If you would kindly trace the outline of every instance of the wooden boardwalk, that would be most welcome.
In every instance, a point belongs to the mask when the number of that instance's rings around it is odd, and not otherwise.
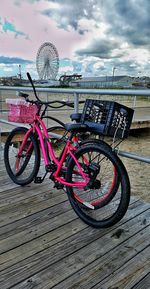
[[[64,192],[54,190],[47,179],[43,184],[39,185],[33,183],[25,187],[20,187],[12,183],[6,174],[2,158],[0,164],[0,266],[0,289],[6,289],[10,288],[15,289],[47,289],[51,288],[58,289],[78,289],[82,288],[91,289],[146,289],[150,288],[150,204],[132,197],[129,209],[125,216],[120,223],[109,229],[98,230],[87,226],[79,219],[71,208],[66,195]]]

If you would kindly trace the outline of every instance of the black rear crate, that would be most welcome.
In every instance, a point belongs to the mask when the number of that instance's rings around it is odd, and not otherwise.
[[[97,100],[91,99],[86,99],[81,118],[81,122],[87,124],[90,129],[93,133],[105,135],[110,136],[114,136],[120,138],[127,138],[129,133],[130,127],[132,120],[134,110],[116,102],[112,101]]]

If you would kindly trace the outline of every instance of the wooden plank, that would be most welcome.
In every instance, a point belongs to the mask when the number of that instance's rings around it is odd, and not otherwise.
[[[141,279],[138,283],[139,284],[137,284],[131,288],[134,289],[146,289],[150,288],[150,273],[149,273]]]
[[[0,265],[4,257],[6,263],[6,259],[8,259],[9,264],[9,266],[11,262],[13,264],[15,262],[22,260],[24,258],[26,258],[36,252],[41,251],[41,245],[42,243],[42,247],[44,243],[44,248],[46,247],[46,243],[47,243],[47,247],[50,247],[51,241],[51,237],[56,234],[57,235],[57,233],[51,231],[59,227],[58,232],[60,228],[60,227],[64,225],[63,232],[64,230],[63,237],[64,238],[66,231],[68,231],[68,228],[70,225],[64,226],[65,223],[73,221],[71,225],[73,228],[79,228],[74,231],[78,231],[88,226],[78,220],[74,221],[77,217],[75,213],[71,210],[54,217],[36,225],[37,226],[28,224],[28,227],[24,226],[23,225],[23,230],[17,233],[17,229],[13,231],[14,235],[10,235],[9,237],[5,238],[3,238],[0,242],[1,254],[2,252],[6,252],[8,253],[2,255],[1,258]],[[21,255],[19,251],[19,257],[21,259],[17,259],[19,249],[16,247],[20,246],[21,244]],[[11,260],[12,252],[14,251],[13,255],[13,263],[9,259],[10,258]],[[59,236],[55,236],[55,243],[58,242],[58,237]],[[26,254],[22,255],[22,252],[26,252]],[[11,250],[11,253],[6,251]],[[13,250],[12,251],[13,248],[17,248]],[[71,232],[70,230],[70,234],[72,234]],[[137,212],[140,213],[140,211]],[[76,224],[77,222],[78,226]]]
[[[94,288],[96,289],[103,288],[103,280],[110,279],[114,277],[115,279],[115,271],[123,266],[130,260],[135,258],[138,253],[143,251],[148,244],[149,235],[150,231],[148,232],[147,227],[130,238],[126,241],[118,245],[118,246],[90,264],[69,277],[62,282],[52,288],[59,289],[63,288],[67,289],[78,288],[83,288],[87,289]],[[120,287],[113,287],[106,287],[111,289],[116,288],[120,289]],[[107,286],[107,281],[105,285]]]
[[[106,279],[104,284],[103,282],[98,284],[96,284],[98,285],[92,288],[94,289],[98,289],[100,288],[105,289],[112,288],[127,289],[131,289],[135,287],[132,287],[136,284],[137,280],[137,279],[141,278],[141,277],[145,271],[149,270],[150,266],[150,248],[149,246],[143,250],[133,258],[130,260],[116,272],[115,271],[115,275],[112,276],[112,275],[107,279]],[[149,236],[150,238],[150,233]],[[149,288],[148,286],[147,289]]]
[[[16,188],[20,187],[20,186],[14,183],[9,177],[5,169],[6,168],[3,168],[3,173],[1,174],[0,181],[0,193],[3,193],[7,191],[13,189],[11,188]],[[41,165],[39,171],[38,176],[42,176],[42,178],[45,172],[45,167],[42,166],[44,165]],[[47,175],[44,181],[45,184],[46,178],[48,181],[48,175]],[[53,184],[52,183],[49,179],[49,184]],[[25,188],[29,186],[28,184],[26,187],[25,185]],[[34,184],[33,182],[30,184]],[[40,184],[36,185],[38,184],[35,185],[37,186]],[[4,166],[4,164],[2,165]]]
[[[29,289],[33,288],[42,289],[59,289],[63,288],[68,289],[76,289],[80,288],[91,289],[91,288],[98,289],[149,289],[150,246],[149,248],[150,231],[150,204],[131,198],[130,206],[126,215],[121,221],[113,227],[103,230],[97,230],[89,227],[79,219],[72,209],[68,201],[67,195],[61,191],[55,191],[52,187],[50,188],[48,179],[40,186],[33,183],[24,188],[13,184],[6,174],[4,167],[0,161],[0,220],[2,216],[2,225],[0,228],[0,289]]]
[[[104,249],[100,249],[99,242],[99,238],[97,241],[92,243],[88,244],[88,247],[82,249],[61,260],[59,258],[59,261],[50,266],[47,263],[47,268],[43,270],[40,267],[40,272],[33,276],[29,279],[15,287],[16,288],[26,288],[27,284],[31,281],[32,282],[33,280],[34,287],[36,284],[36,288],[51,288],[56,284],[60,283],[62,281],[67,277],[78,271],[78,270],[87,266],[87,260],[90,265],[94,260],[95,262],[95,258],[98,259],[98,256],[102,258],[103,253],[108,251]],[[109,238],[109,242],[107,239],[107,244],[110,242],[114,244],[109,244],[111,249],[115,246],[116,247],[118,246],[112,242],[114,241]],[[52,253],[55,253],[53,258],[55,259],[55,255],[56,253],[54,249]],[[32,267],[36,264],[33,262]],[[49,259],[49,256],[46,257]],[[106,241],[106,236],[105,239]],[[42,285],[43,287],[40,286]]]
[[[0,193],[11,189],[11,188],[15,188],[19,186],[18,185],[12,182],[10,178],[8,176],[6,177],[5,178],[1,180],[0,185]]]
[[[6,192],[0,196],[0,208],[11,205],[15,204],[16,205],[23,201],[24,200],[38,195],[43,194],[43,196],[47,196],[45,195],[49,193],[53,198],[53,195],[57,195],[57,194],[56,190],[50,185],[48,184],[44,184],[39,186],[37,185],[33,187],[34,186],[26,187],[18,187],[14,189],[11,192],[10,190]]]
[[[13,204],[0,208],[0,214],[1,216],[0,225],[3,226],[25,217],[33,214],[41,210],[52,207],[57,204],[64,202],[64,201],[68,200],[67,195],[64,193],[53,198],[51,198],[51,194],[50,193],[46,194],[42,194],[44,193],[35,196],[32,196],[24,200],[17,205]]]
[[[53,207],[42,211],[13,223],[14,224],[8,224],[8,225],[1,228],[0,229],[0,251],[3,252],[12,249],[33,239],[46,233],[47,233],[46,229],[50,231],[55,228],[54,225],[55,224],[54,220],[49,220],[56,217],[57,216],[62,217],[59,215],[68,212],[71,208],[69,202],[66,201],[61,204],[57,205]],[[136,202],[136,214],[140,214],[142,212],[147,210],[150,206],[146,204],[144,205],[140,202]],[[69,222],[77,217],[72,210],[72,214],[68,213],[69,218]],[[53,226],[48,224],[50,223],[54,223]],[[131,215],[129,216],[133,216],[133,210]],[[60,223],[61,226],[64,223]]]
[[[29,288],[25,286],[30,282],[27,278],[31,278],[36,281],[36,286],[42,284],[45,289],[47,285],[49,289],[50,288],[55,285],[62,281],[66,278],[80,270],[105,254],[116,247],[123,242],[127,240],[137,233],[145,227],[146,227],[145,222],[142,220],[150,214],[149,210],[130,220],[130,213],[125,216],[127,217],[123,219],[121,223],[111,228],[104,230],[98,230],[88,227],[83,230],[75,235],[60,242],[53,246],[51,250],[46,249],[12,266],[1,272],[1,284],[5,284],[4,289],[9,288],[10,284],[13,285],[19,282],[23,281],[22,285],[20,284],[18,288]],[[118,227],[122,229],[123,234],[121,234],[120,238],[116,239],[113,234],[114,229],[118,230]],[[135,215],[135,211],[131,213]],[[26,280],[24,284],[24,280]]]
[[[49,182],[51,181],[46,179],[42,184],[36,184],[33,182],[30,184],[26,186],[17,186],[16,188],[12,188],[7,190],[0,193],[0,201],[3,202],[8,202],[8,200],[20,197],[22,196],[22,198],[28,196],[40,193],[43,191],[55,191],[55,189],[53,189],[53,183]]]
[[[37,235],[35,235],[35,230],[33,235],[33,232],[32,234],[31,241],[29,241],[30,236],[26,238],[29,240],[27,241],[29,242],[25,243],[26,240],[18,247],[2,254],[1,253],[0,264],[0,271],[1,271],[11,266],[16,264],[21,261],[27,258],[31,257],[35,254],[47,249],[50,250],[52,246],[56,246],[56,244],[69,237],[72,236],[86,227],[87,226],[78,219],[75,218],[77,218],[75,214],[74,215],[71,209],[69,212],[59,215],[59,217],[56,217],[48,221],[47,224],[42,224],[42,232],[38,231]],[[29,235],[31,235],[30,233],[29,231]]]
[[[44,234],[51,231],[52,230],[56,227],[56,222],[53,224],[51,219],[55,218],[55,217],[67,212],[68,213],[71,208],[69,202],[64,202],[61,204],[59,204],[53,207],[45,209],[32,215],[30,215],[13,223],[7,225],[0,228],[1,238],[1,248],[4,250],[9,250],[27,242]],[[49,226],[46,225],[48,222],[48,220],[51,224]],[[74,213],[74,219],[78,217]],[[3,247],[2,243],[6,244]],[[42,230],[42,225],[44,225],[44,227]],[[73,210],[71,210],[73,216]],[[68,221],[69,223],[70,221],[70,217]],[[46,226],[47,226],[47,232],[46,230]],[[70,214],[69,212],[68,217]],[[23,235],[24,233],[25,237]],[[12,242],[12,244],[9,243]],[[22,240],[21,238],[22,235]]]
[[[18,185],[13,182],[7,174],[7,172],[5,172],[5,174],[1,176],[0,181],[0,193],[2,193],[8,190],[11,190],[11,188],[19,187]],[[45,173],[45,168],[43,171],[41,168],[38,174],[38,176],[39,176],[43,177]],[[47,177],[44,179],[48,179],[48,174]],[[49,183],[53,183],[50,181],[49,179]]]
[[[22,201],[33,196],[39,195],[39,194],[43,193],[43,197],[47,195],[45,194],[49,194],[52,196],[50,197],[61,195],[65,193],[61,190],[58,190],[53,187],[55,185],[49,180],[45,180],[44,183],[40,184],[35,184],[33,183],[26,186],[17,186],[17,188],[13,188],[2,193],[0,193],[0,207],[6,207],[10,204],[16,204],[16,205],[20,203],[20,201]]]
[[[45,217],[45,221],[43,221],[44,218],[37,223],[36,226],[29,223],[28,224],[28,228],[25,223],[22,230],[18,230],[18,228],[12,233],[15,233],[8,236],[10,237],[4,238],[5,234],[3,235],[3,239],[1,239],[0,244],[0,253],[2,253],[17,247],[21,245],[25,244],[30,241],[46,234],[59,227],[63,225],[67,222],[67,223],[77,218],[76,214],[74,212],[69,205],[69,203],[65,204],[63,202],[59,207],[57,205],[55,209],[55,215],[53,212],[53,219],[49,214]],[[20,231],[17,233],[16,231]]]

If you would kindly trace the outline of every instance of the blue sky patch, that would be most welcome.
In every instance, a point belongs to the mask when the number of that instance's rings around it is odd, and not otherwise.
[[[31,64],[34,62],[32,61],[20,58],[14,57],[10,57],[0,56],[0,63],[7,64]]]
[[[2,28],[5,33],[7,33],[9,31],[15,33],[15,36],[26,36],[27,38],[27,36],[24,32],[20,31],[17,30],[13,24],[6,20],[5,21],[2,25]]]
[[[60,67],[71,66],[72,66],[72,61],[68,58],[64,58],[60,60]]]

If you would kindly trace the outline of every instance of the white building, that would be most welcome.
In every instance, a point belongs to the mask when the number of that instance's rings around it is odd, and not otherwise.
[[[112,87],[123,88],[127,88],[132,87],[132,85],[134,78],[129,76],[104,76],[102,77],[83,77],[83,78],[79,80],[75,80],[71,81],[70,86],[76,87],[87,88],[105,88]]]

